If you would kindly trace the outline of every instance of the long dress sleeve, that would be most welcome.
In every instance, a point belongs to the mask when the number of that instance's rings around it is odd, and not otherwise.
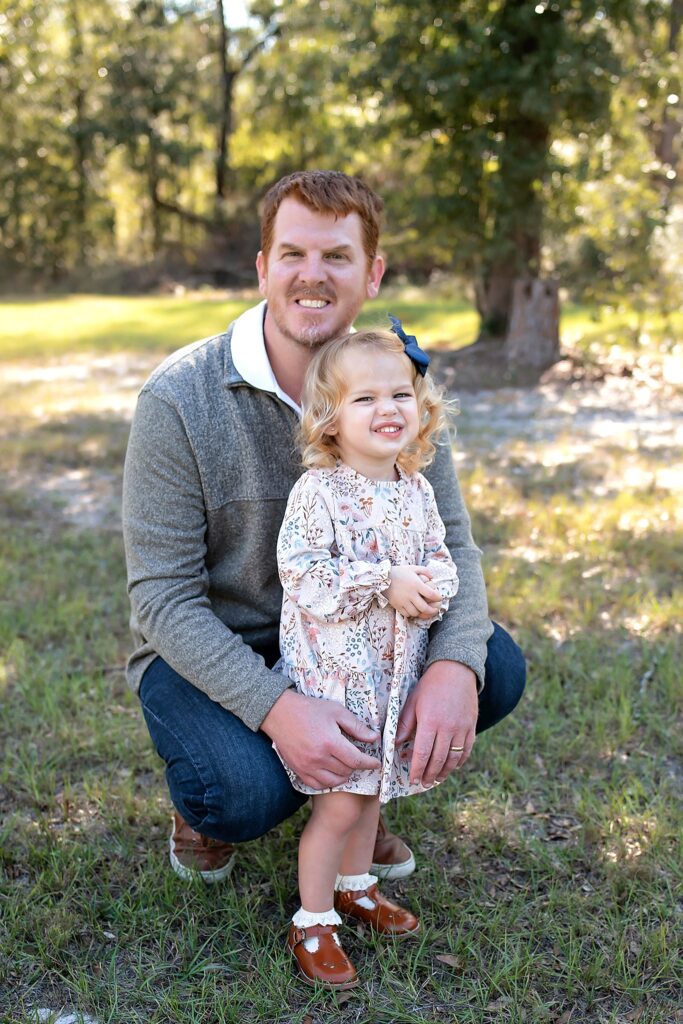
[[[391,562],[387,559],[377,562],[353,559],[340,554],[335,539],[334,526],[330,510],[313,474],[308,473],[303,475],[292,490],[279,536],[277,550],[278,566],[283,589],[290,600],[310,617],[326,623],[334,623],[359,617],[375,602],[385,608],[387,601],[383,594],[390,584]]]

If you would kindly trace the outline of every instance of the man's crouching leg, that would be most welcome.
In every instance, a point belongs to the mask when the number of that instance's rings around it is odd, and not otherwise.
[[[263,835],[295,812],[308,798],[294,790],[266,734],[252,731],[239,719],[175,672],[162,658],[158,657],[144,673],[139,693],[144,715],[154,746],[166,765],[166,777],[172,801],[176,809],[170,843],[170,858],[173,869],[183,878],[200,877],[207,882],[219,881],[230,874],[234,860],[235,845]]]

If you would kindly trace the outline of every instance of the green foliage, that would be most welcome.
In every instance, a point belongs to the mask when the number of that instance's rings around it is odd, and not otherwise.
[[[5,278],[33,273],[58,279],[71,269],[119,260],[138,263],[160,254],[186,261],[220,259],[214,240],[231,229],[230,246],[248,245],[241,224],[254,220],[256,202],[268,184],[297,167],[336,167],[365,176],[387,199],[386,249],[394,269],[418,279],[441,267],[479,281],[479,307],[486,313],[485,291],[496,274],[509,279],[522,272],[552,272],[591,300],[630,296],[645,309],[652,301],[673,309],[681,280],[680,146],[682,105],[676,5],[660,0],[467,0],[458,4],[341,0],[334,4],[254,0],[248,25],[220,29],[221,4],[212,0],[121,0],[113,5],[100,0],[17,0],[0,13],[0,270]],[[224,123],[227,192],[218,197],[218,146]]]

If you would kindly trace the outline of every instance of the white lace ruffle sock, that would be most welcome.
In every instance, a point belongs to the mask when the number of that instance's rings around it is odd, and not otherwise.
[[[368,873],[360,875],[337,875],[335,886],[335,891],[358,891],[367,889],[379,881],[377,877]]]
[[[302,907],[293,915],[292,922],[297,928],[307,928],[316,925],[341,925],[341,918],[333,908],[323,912],[308,912]],[[305,949],[309,952],[316,952],[319,945],[319,940],[317,936],[305,939],[303,943]],[[340,943],[335,931],[333,937],[339,946]]]
[[[335,885],[335,891],[345,892],[366,890],[379,881],[377,877],[368,873],[360,875],[338,875]],[[358,905],[370,910],[374,909],[376,904],[372,899],[367,896],[363,896],[356,901]]]

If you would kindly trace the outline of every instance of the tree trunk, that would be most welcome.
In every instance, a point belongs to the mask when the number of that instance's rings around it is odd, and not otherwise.
[[[676,182],[676,175],[672,178],[667,177],[664,171],[676,171],[678,157],[676,143],[681,130],[680,117],[673,113],[667,103],[663,109],[662,122],[658,130],[658,136],[655,143],[655,151],[658,159],[663,166],[662,172],[658,177],[663,190],[663,209],[668,212],[672,201],[674,186]],[[678,42],[683,22],[683,0],[672,0],[669,15],[669,24],[668,51],[673,58],[678,56]]]
[[[559,359],[560,351],[559,326],[559,296],[557,283],[547,279],[528,278],[516,280],[514,284],[511,313],[508,331],[503,348],[503,354],[508,364],[530,367],[540,370],[546,369]]]
[[[502,342],[506,336],[512,304],[515,275],[514,267],[509,262],[496,264],[476,283],[476,303],[478,312],[481,318],[481,324],[478,342],[494,341]]]
[[[73,99],[75,114],[73,135],[76,178],[76,191],[74,211],[74,223],[77,251],[77,261],[79,266],[85,266],[87,259],[87,233],[86,229],[88,197],[87,166],[88,152],[88,121],[86,109],[87,94],[83,84],[84,78],[83,66],[84,58],[83,34],[77,2],[72,0],[69,9],[71,28],[71,60],[74,72],[74,88]]]
[[[228,140],[232,131],[232,122],[233,86],[236,72],[230,70],[228,53],[229,35],[225,19],[225,14],[223,0],[217,0],[217,13],[219,24],[219,43],[220,79],[220,108],[218,129],[215,182],[215,192],[216,198],[219,202],[225,198],[226,185],[228,172]]]

